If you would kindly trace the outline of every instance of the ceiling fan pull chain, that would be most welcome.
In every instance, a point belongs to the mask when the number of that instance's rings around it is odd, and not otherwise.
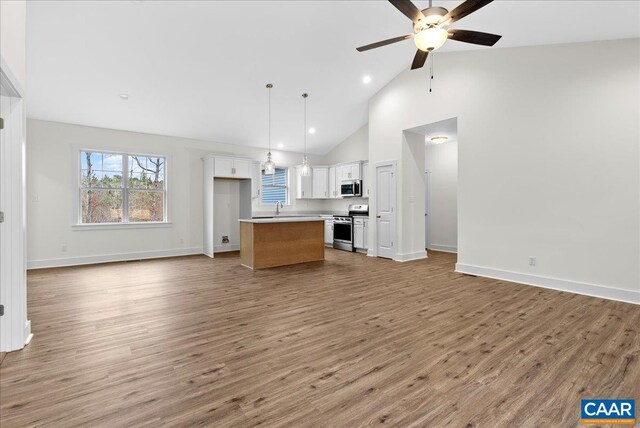
[[[433,71],[434,56],[435,56],[432,51],[431,55],[430,70],[429,88],[429,92],[432,92],[432,83],[434,78]]]

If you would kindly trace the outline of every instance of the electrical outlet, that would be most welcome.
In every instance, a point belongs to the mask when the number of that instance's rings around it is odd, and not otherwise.
[[[222,238],[222,243],[224,244],[228,244],[229,242],[229,237],[227,235],[223,235]]]
[[[184,244],[184,238],[180,238],[179,242],[181,243],[179,244]]]
[[[537,261],[535,256],[530,256],[529,259],[529,266],[536,266]]]
[[[61,250],[62,252],[66,252],[67,250],[67,246],[66,244],[62,244],[61,246]]]

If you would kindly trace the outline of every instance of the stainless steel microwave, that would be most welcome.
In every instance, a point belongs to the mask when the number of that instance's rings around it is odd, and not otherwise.
[[[341,197],[362,197],[362,180],[346,180],[342,181],[341,188]]]

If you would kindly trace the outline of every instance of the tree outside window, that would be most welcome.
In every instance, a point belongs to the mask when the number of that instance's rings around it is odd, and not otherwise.
[[[81,151],[80,174],[80,220],[81,224],[110,223],[137,223],[166,221],[166,158],[159,156],[118,154],[86,151]]]

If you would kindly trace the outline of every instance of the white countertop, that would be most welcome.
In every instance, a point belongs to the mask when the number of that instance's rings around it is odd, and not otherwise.
[[[239,222],[256,223],[278,223],[299,222],[303,222],[324,221],[324,219],[319,216],[298,216],[292,217],[282,216],[278,217],[274,216],[273,218],[262,218],[244,219],[240,219]]]

